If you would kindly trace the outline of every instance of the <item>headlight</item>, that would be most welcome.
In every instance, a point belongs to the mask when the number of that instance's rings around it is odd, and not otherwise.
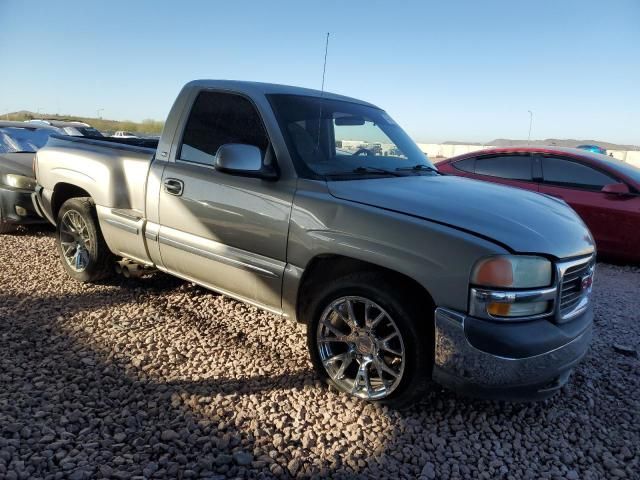
[[[31,190],[35,190],[36,185],[37,183],[35,179],[27,176],[16,174],[6,174],[1,176],[0,177],[0,182],[5,185],[15,188],[20,189]]]
[[[480,260],[474,267],[471,278],[471,283],[478,286],[521,289],[519,288],[536,288],[550,285],[552,280],[552,263],[544,257],[507,255],[509,256],[494,256]]]
[[[528,318],[546,315],[551,312],[557,292],[556,287],[550,287],[553,280],[552,263],[543,257],[531,256],[504,255],[490,257],[480,260],[473,268],[471,278],[472,287],[470,293],[470,315],[492,319],[507,319]]]

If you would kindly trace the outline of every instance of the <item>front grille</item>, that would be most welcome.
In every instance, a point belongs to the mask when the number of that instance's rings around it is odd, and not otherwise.
[[[560,318],[563,319],[569,316],[577,310],[585,306],[584,298],[589,294],[590,289],[583,288],[583,279],[592,274],[593,262],[593,258],[589,258],[581,262],[571,266],[564,271],[561,284],[559,306]]]

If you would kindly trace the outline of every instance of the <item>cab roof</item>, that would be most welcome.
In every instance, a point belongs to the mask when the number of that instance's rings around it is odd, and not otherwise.
[[[286,85],[257,82],[248,81],[200,79],[189,82],[185,87],[213,88],[226,89],[240,93],[269,95],[270,94],[282,94],[306,96],[346,101],[376,108],[380,108],[375,105],[355,98],[318,90]]]

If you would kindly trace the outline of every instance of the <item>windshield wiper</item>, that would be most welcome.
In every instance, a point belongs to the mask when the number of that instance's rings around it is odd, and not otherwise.
[[[353,170],[354,173],[377,173],[395,176],[402,176],[397,173],[396,172],[381,168],[375,167],[364,166],[360,166]]]
[[[421,171],[437,173],[437,174],[442,175],[441,171],[440,173],[436,168],[426,165],[422,164],[418,164],[410,167],[401,167],[396,169],[396,171]]]
[[[344,175],[359,174],[369,174],[386,175],[398,177],[403,176],[395,171],[387,170],[382,168],[365,166],[361,166],[349,171],[331,172],[324,174],[330,176]]]

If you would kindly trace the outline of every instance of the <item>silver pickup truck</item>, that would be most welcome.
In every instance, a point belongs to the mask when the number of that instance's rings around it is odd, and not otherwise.
[[[345,393],[398,407],[416,401],[435,381],[454,390],[477,396],[521,400],[547,397],[562,387],[590,344],[593,317],[589,299],[594,271],[595,245],[587,228],[566,204],[550,197],[511,188],[441,174],[386,112],[360,100],[313,90],[261,83],[201,80],[186,84],[173,105],[156,149],[148,144],[56,137],[37,154],[35,203],[56,229],[61,263],[72,278],[87,283],[113,274],[115,261],[124,269],[155,268],[307,325],[309,355],[320,376]]]

